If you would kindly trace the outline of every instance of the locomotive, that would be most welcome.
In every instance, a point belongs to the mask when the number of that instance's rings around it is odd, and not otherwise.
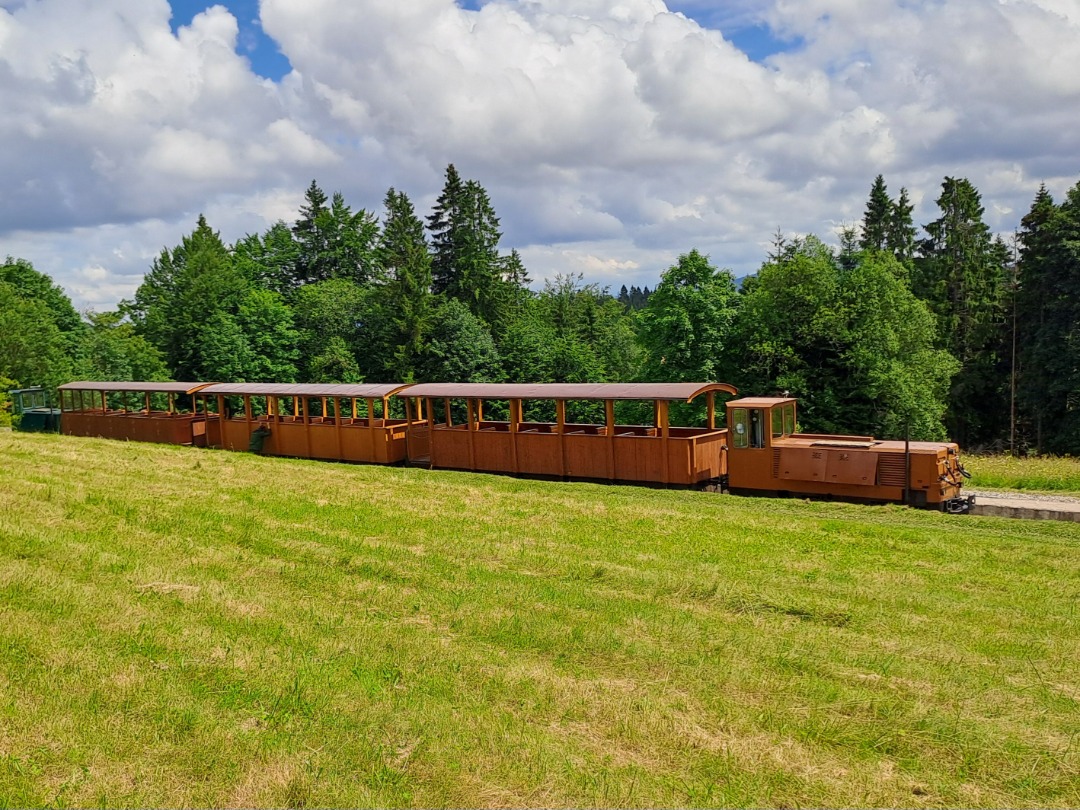
[[[797,402],[792,398],[745,398],[727,402],[729,434],[727,487],[736,494],[795,494],[811,496],[829,496],[847,500],[907,503],[919,507],[931,507],[954,513],[966,513],[974,503],[974,496],[961,494],[964,480],[970,477],[961,463],[956,443],[884,441],[865,436],[807,434],[795,432]]]
[[[268,455],[477,471],[549,478],[717,488],[745,495],[828,497],[856,501],[901,503],[955,513],[968,512],[975,499],[962,493],[966,476],[956,443],[885,441],[866,436],[797,433],[797,400],[789,397],[728,399],[725,404],[726,426],[717,426],[717,396],[739,394],[733,386],[721,383],[520,384],[445,383],[340,385],[336,384],[83,382],[61,385],[61,431],[66,434],[186,444],[243,451],[254,448]],[[706,403],[703,427],[672,424],[672,403],[692,403],[702,397]],[[640,416],[644,410],[623,410],[625,402],[652,403],[650,424],[624,424],[615,417],[618,412]],[[575,421],[575,415],[600,413],[605,419]]]

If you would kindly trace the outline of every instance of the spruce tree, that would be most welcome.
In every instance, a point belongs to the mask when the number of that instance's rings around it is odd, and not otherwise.
[[[942,216],[924,227],[929,237],[921,243],[914,281],[915,292],[926,301],[936,316],[941,345],[962,364],[950,391],[948,424],[952,438],[965,446],[984,445],[1003,439],[1008,421],[1007,371],[1001,367],[1005,360],[1005,310],[1007,249],[1000,240],[995,240],[983,219],[984,211],[978,191],[968,180],[946,177],[937,203]]]
[[[415,379],[432,311],[432,261],[424,235],[424,227],[407,195],[390,187],[384,200],[385,214],[381,240],[378,249],[379,263],[388,277],[386,288],[386,308],[394,328],[396,344],[392,367],[396,379],[405,382]]]
[[[460,222],[463,190],[463,184],[454,164],[449,164],[446,170],[446,178],[443,190],[437,201],[432,214],[426,219],[431,236],[433,291],[437,294],[442,294],[455,283],[458,275],[456,260],[457,251],[454,241],[454,230],[456,223]]]
[[[433,285],[434,292],[459,300],[496,332],[500,332],[515,307],[514,287],[521,285],[506,278],[506,260],[499,253],[498,245],[501,238],[499,222],[486,191],[476,180],[462,181],[452,163],[447,169],[445,186],[428,221],[428,227],[431,232]],[[513,273],[527,280],[519,259]]]
[[[1021,288],[1019,306],[1022,316],[1022,400],[1035,417],[1037,450],[1068,455],[1080,453],[1080,187],[1079,183],[1068,191],[1064,201],[1056,207],[1046,189],[1040,189],[1031,210],[1022,222],[1020,266]]]
[[[1052,394],[1054,357],[1060,350],[1060,338],[1052,311],[1055,303],[1054,221],[1059,211],[1045,185],[1041,185],[1028,213],[1023,217],[1017,239],[1019,245],[1017,310],[1020,352],[1020,372],[1019,395],[1022,410],[1032,423],[1035,446],[1039,451],[1045,449],[1043,429],[1061,415],[1064,403],[1058,402]]]
[[[300,216],[296,221],[292,229],[295,239],[299,246],[299,254],[295,269],[294,287],[307,283],[323,280],[329,277],[326,267],[329,260],[329,251],[327,227],[330,212],[326,205],[327,196],[313,179],[305,195],[305,203],[300,210]]]
[[[880,173],[873,182],[863,219],[861,238],[859,242],[860,247],[865,250],[884,250],[887,244],[893,207],[893,203],[888,195],[883,177]]]
[[[345,278],[363,286],[374,280],[377,273],[377,246],[379,229],[376,217],[363,209],[353,212],[340,192],[334,192],[328,215],[324,214],[327,256],[318,281],[333,278]]]
[[[917,231],[914,225],[912,216],[914,207],[909,198],[907,189],[902,187],[899,197],[893,205],[889,217],[888,228],[886,240],[886,247],[898,261],[900,265],[910,271],[914,256],[916,235]]]

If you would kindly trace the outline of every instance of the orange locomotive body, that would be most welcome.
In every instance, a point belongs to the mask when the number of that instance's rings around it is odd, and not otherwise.
[[[792,398],[742,398],[726,403],[730,441],[728,451],[728,488],[738,494],[799,494],[855,500],[896,502],[954,512],[967,512],[974,498],[960,494],[967,474],[959,460],[958,447],[955,443],[884,441],[865,436],[845,436],[796,433],[796,400]]]

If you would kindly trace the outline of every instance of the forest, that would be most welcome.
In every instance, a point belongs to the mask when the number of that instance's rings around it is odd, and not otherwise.
[[[986,223],[980,193],[968,179],[945,177],[936,201],[939,217],[917,228],[907,188],[892,197],[882,175],[872,182],[862,220],[844,229],[835,248],[816,236],[776,237],[756,274],[739,280],[693,248],[676,259],[653,288],[623,287],[615,294],[578,276],[557,276],[535,289],[518,251],[503,248],[498,215],[484,187],[449,167],[433,211],[421,217],[406,193],[390,188],[380,212],[353,209],[339,192],[329,196],[312,180],[296,219],[226,244],[203,216],[177,246],[161,250],[135,294],[112,311],[78,313],[63,290],[25,260],[9,257],[0,266],[0,391],[31,385],[55,386],[71,379],[317,382],[501,381],[525,382],[725,381],[749,395],[788,394],[799,398],[801,430],[955,440],[967,451],[1077,455],[1080,448],[1080,182],[1059,203],[1041,186],[1010,240],[995,237]]]

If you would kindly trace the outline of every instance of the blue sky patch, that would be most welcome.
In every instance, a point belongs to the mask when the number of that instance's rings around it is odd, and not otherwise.
[[[174,35],[180,26],[189,25],[195,16],[213,5],[224,5],[238,21],[239,32],[237,49],[240,54],[248,58],[255,73],[271,80],[278,81],[291,71],[291,65],[273,40],[265,34],[260,24],[258,0],[170,0],[173,15],[170,22]]]
[[[704,9],[700,2],[684,2],[669,0],[668,7],[673,11],[680,12],[707,28],[719,29],[725,37],[755,62],[763,62],[770,56],[802,47],[800,41],[790,41],[777,38],[765,23],[750,18],[744,13],[734,15],[720,4]],[[217,4],[223,5],[237,18],[239,29],[238,52],[249,59],[254,73],[277,82],[291,70],[291,65],[273,40],[265,34],[260,24],[258,0],[216,0]],[[180,26],[189,25],[196,14],[215,4],[214,0],[169,0],[173,13],[170,23],[174,34]],[[461,7],[470,10],[479,10],[488,0],[456,0]]]

